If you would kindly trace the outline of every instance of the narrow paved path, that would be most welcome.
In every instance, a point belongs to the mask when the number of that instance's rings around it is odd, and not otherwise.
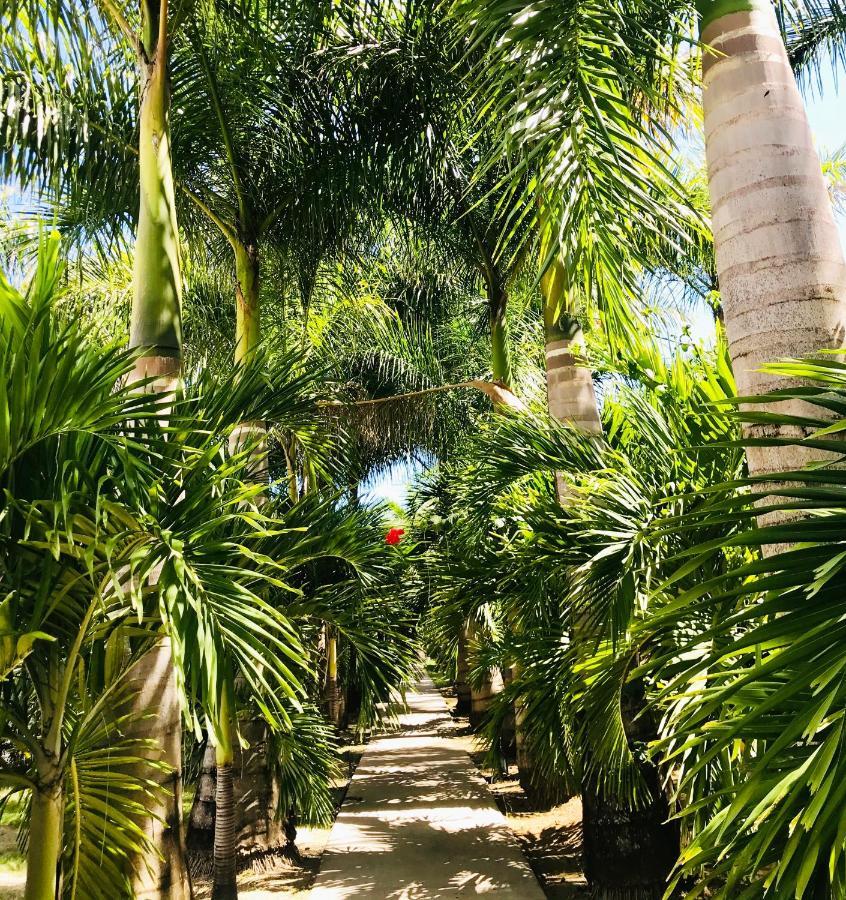
[[[455,728],[442,697],[427,677],[408,696],[410,711],[401,717],[402,732],[376,738],[367,748],[350,784],[346,800],[335,823],[309,900],[432,900],[488,894],[500,900],[543,900],[543,893],[487,787],[466,752],[453,739]]]

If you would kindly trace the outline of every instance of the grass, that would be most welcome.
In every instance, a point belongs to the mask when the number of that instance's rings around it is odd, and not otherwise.
[[[9,796],[5,803],[2,802],[2,795],[0,795],[0,826],[6,826],[17,830],[23,821],[26,811],[26,803],[25,794],[21,793],[17,793]]]
[[[439,690],[446,688],[451,687],[453,683],[453,679],[442,671],[435,660],[427,657],[425,661],[425,666],[427,673],[435,685]]]
[[[4,850],[0,852],[0,872],[19,873],[25,871],[25,858],[16,850]]]

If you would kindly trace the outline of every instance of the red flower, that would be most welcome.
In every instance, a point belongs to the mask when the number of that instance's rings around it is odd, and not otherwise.
[[[392,528],[386,533],[385,542],[390,545],[397,545],[400,541],[405,532],[403,528]]]

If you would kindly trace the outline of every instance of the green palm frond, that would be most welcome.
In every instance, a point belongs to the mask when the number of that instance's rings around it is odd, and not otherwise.
[[[806,80],[814,79],[820,84],[824,65],[831,65],[836,69],[846,58],[846,7],[838,0],[795,0],[795,2],[777,7],[791,65],[799,77]]]
[[[0,538],[0,578],[3,584],[0,701],[3,788],[38,789],[57,765],[67,795],[64,858],[73,875],[65,884],[80,895],[90,891],[98,860],[115,896],[124,892],[128,858],[147,846],[141,825],[155,777],[138,773],[150,747],[122,734],[131,714],[115,712],[116,693],[109,687],[152,640],[169,635],[187,719],[198,729],[201,714],[221,726],[221,699],[229,695],[235,676],[287,749],[281,762],[295,779],[288,799],[324,820],[330,810],[326,781],[334,770],[331,746],[324,740],[309,753],[291,746],[305,732],[318,739],[322,728],[301,709],[313,680],[313,656],[304,643],[309,618],[335,619],[356,658],[366,718],[408,677],[415,659],[409,628],[388,601],[395,581],[377,512],[338,509],[335,499],[310,498],[293,506],[253,478],[262,442],[231,440],[243,421],[265,420],[307,438],[322,432],[317,370],[299,365],[289,353],[270,360],[262,354],[225,381],[198,374],[165,398],[125,384],[135,355],[97,345],[78,318],[63,324],[56,310],[62,272],[53,238],[45,242],[39,266],[22,292],[3,280],[0,292],[0,328],[3,334],[0,479],[5,490]],[[324,601],[303,572],[319,564],[344,567]],[[53,710],[50,728],[42,728],[40,710]],[[372,624],[381,618],[385,626],[378,642]],[[305,776],[309,758],[317,767]]]
[[[821,464],[772,478],[729,483],[703,513],[704,521],[686,526],[732,526],[739,532],[718,547],[716,540],[692,545],[680,571],[696,581],[653,620],[655,629],[681,629],[689,634],[678,656],[662,658],[671,706],[663,748],[671,760],[684,761],[679,791],[700,798],[689,814],[699,819],[696,836],[680,860],[676,879],[707,866],[709,873],[698,882],[698,894],[712,886],[718,897],[836,896],[846,885],[841,825],[843,666],[836,649],[841,617],[837,599],[842,595],[841,522],[844,516],[842,475],[837,465],[844,451],[841,439],[846,369],[836,358],[782,362],[767,368],[805,383],[760,398],[739,416],[754,422],[785,422],[785,417],[763,405],[788,396],[802,396],[808,403],[803,436],[792,440],[829,452]],[[700,565],[735,547],[735,564],[716,576],[702,578]],[[737,773],[733,782],[702,780],[710,768],[724,766],[728,757]],[[755,556],[754,550],[775,544],[776,551]],[[767,513],[776,517],[769,523],[755,518]],[[689,629],[701,617],[698,631]]]
[[[333,795],[333,782],[341,778],[340,763],[333,729],[315,708],[306,706],[301,710],[291,712],[289,728],[272,734],[269,741],[268,756],[278,776],[280,790],[276,815],[282,818],[294,813],[300,822],[322,826],[330,825],[335,815],[335,803]]]
[[[498,137],[490,158],[512,157],[514,163],[503,177],[509,212],[508,233],[523,231],[538,219],[537,203],[541,203],[553,237],[543,269],[549,265],[552,252],[558,252],[565,268],[568,288],[591,313],[598,309],[609,337],[615,341],[636,329],[640,273],[651,269],[655,248],[686,247],[701,228],[668,158],[672,151],[669,122],[687,104],[689,74],[677,56],[675,46],[690,9],[665,5],[532,2],[514,4],[495,0],[481,4],[458,4],[458,14],[465,22],[471,48],[483,57],[475,83],[483,121],[492,123]]]

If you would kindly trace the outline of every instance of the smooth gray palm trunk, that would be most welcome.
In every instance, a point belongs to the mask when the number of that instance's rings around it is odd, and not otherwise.
[[[846,334],[846,268],[841,243],[808,120],[770,1],[714,5],[703,14],[702,41],[714,51],[705,53],[703,64],[703,99],[706,149],[716,262],[730,352],[740,397],[790,385],[785,379],[759,371],[762,364],[785,358],[808,356],[843,345]],[[751,447],[746,451],[751,474],[760,475],[799,468],[817,455],[813,450],[793,446]],[[753,425],[746,429],[750,437],[795,436],[802,433],[800,426]],[[778,404],[781,412],[800,415],[808,411],[803,402],[793,400]]]

